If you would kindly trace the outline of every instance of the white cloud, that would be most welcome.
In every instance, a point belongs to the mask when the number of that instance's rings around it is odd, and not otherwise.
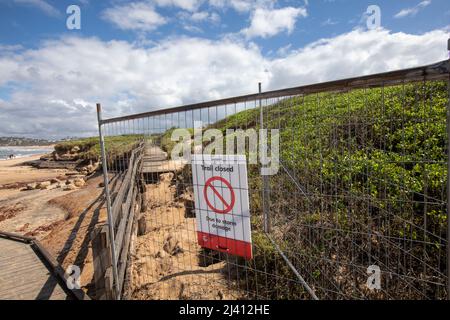
[[[180,8],[189,11],[196,11],[201,5],[204,1],[205,0],[152,0],[155,4],[162,7],[171,6]]]
[[[307,12],[305,8],[286,7],[281,9],[272,9],[274,10],[260,8],[256,9],[252,14],[250,26],[247,28],[240,31],[248,38],[259,37],[266,38],[271,37],[281,32],[291,33],[295,27],[295,24],[298,17],[307,17]]]
[[[422,9],[430,5],[431,4],[431,0],[424,0],[417,5],[413,7],[403,9],[397,13],[394,17],[397,18],[401,18],[409,16],[414,16]]]
[[[36,49],[14,51],[15,55],[0,53],[0,91],[6,89],[10,91],[9,97],[0,99],[0,136],[14,134],[41,136],[96,135],[96,125],[95,102],[102,102],[106,117],[146,111],[156,108],[161,108],[255,92],[258,81],[262,81],[266,89],[276,89],[428,64],[447,58],[446,43],[447,30],[436,30],[420,35],[394,33],[382,29],[369,31],[356,30],[336,37],[317,41],[296,52],[286,48],[283,57],[275,58],[264,57],[255,45],[227,40],[214,41],[195,38],[177,38],[162,41],[151,48],[134,45],[124,41],[103,41],[96,38],[70,37],[46,42]]]
[[[272,61],[271,68],[273,88],[280,88],[293,85],[299,85],[332,80],[387,71],[423,65],[446,59],[446,36],[447,32],[443,30],[436,30],[420,35],[413,35],[400,32],[394,33],[384,29],[365,31],[359,29],[340,35],[334,38],[323,39],[313,43],[300,50],[295,51],[286,57]]]
[[[190,21],[196,23],[205,22],[209,22],[216,23],[220,22],[221,18],[218,14],[214,12],[202,11],[192,12],[194,13],[186,12],[186,11],[179,13],[179,15],[178,15],[181,19]]]
[[[277,1],[278,0],[209,0],[210,6],[223,9],[230,8],[234,9],[235,11],[242,12],[248,12],[257,8],[272,8]]]
[[[142,2],[131,2],[133,3],[115,6],[107,9],[103,12],[102,17],[114,24],[119,28],[124,30],[147,31],[151,31],[167,23],[167,19],[157,13],[151,4]]]
[[[14,0],[15,3],[33,6],[39,9],[45,13],[50,16],[58,16],[61,14],[59,10],[54,7],[44,0]]]

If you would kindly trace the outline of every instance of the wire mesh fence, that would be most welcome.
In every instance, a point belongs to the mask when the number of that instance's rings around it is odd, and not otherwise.
[[[146,184],[147,210],[135,219],[139,221],[129,260],[130,299],[446,299],[448,294],[448,146],[449,62],[445,61],[435,65],[352,79],[245,96],[157,111],[101,121],[105,136],[109,175],[118,176],[126,169],[130,154],[137,142],[144,142],[144,154],[140,173]],[[248,161],[246,177],[239,180],[249,197],[252,247],[252,260],[199,246],[197,218],[201,215],[196,198],[191,160],[170,157],[184,147],[192,153],[211,152],[216,155],[228,152],[244,154]],[[267,163],[261,163],[262,137],[260,129],[267,129],[268,158],[278,148],[278,156]],[[174,139],[179,128],[186,128],[185,140]],[[244,149],[226,143],[240,139],[246,142]],[[261,175],[261,170],[277,164],[271,175]]]

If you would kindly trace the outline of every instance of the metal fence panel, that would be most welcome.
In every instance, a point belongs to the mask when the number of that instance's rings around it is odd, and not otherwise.
[[[327,83],[275,91],[162,110],[101,121],[105,136],[109,175],[116,176],[125,170],[131,153],[132,141],[144,141],[145,152],[141,171],[146,181],[147,210],[141,217],[138,237],[134,240],[130,271],[132,299],[313,299],[445,299],[448,294],[448,155],[449,63],[445,61],[435,65]],[[248,176],[254,258],[249,261],[224,253],[201,248],[197,243],[191,162],[169,158],[176,143],[170,139],[175,128],[190,129],[189,148],[196,153],[194,127],[203,133],[208,129],[216,129],[225,134],[230,130],[265,129],[279,131],[279,170],[273,175],[261,176],[262,163],[248,163]],[[273,153],[276,140],[271,141],[274,131],[269,136],[268,151]],[[381,277],[378,289],[376,278],[371,277],[379,269]],[[245,154],[250,158],[252,145],[247,143]],[[212,140],[202,141],[203,147],[211,146]]]

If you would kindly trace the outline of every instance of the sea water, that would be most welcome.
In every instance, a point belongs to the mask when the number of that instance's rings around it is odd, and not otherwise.
[[[14,155],[15,158],[19,158],[24,157],[41,154],[49,153],[53,151],[53,148],[50,147],[46,148],[38,147],[40,148],[32,147],[24,147],[4,146],[0,146],[0,160],[7,160],[9,157],[9,155]]]

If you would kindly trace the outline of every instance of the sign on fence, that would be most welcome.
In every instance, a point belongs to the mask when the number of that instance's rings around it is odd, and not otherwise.
[[[199,245],[203,247],[251,259],[252,254],[250,218],[246,160],[245,155],[205,155],[199,154],[192,157],[192,169],[198,241]]]

